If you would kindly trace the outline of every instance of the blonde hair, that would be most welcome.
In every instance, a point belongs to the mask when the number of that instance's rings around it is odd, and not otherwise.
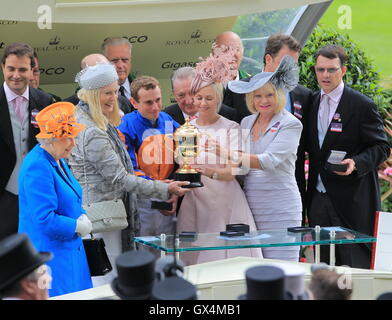
[[[224,88],[222,84],[223,83],[214,82],[210,84],[199,89],[198,91],[199,91],[204,88],[210,86],[213,90],[216,96],[217,100],[217,109],[216,111],[218,114],[221,108],[224,96]],[[196,93],[197,95],[197,92]]]
[[[272,82],[268,82],[262,87],[260,87],[264,90],[272,89],[274,93],[277,100],[277,107],[275,111],[275,115],[276,114],[283,110],[286,104],[286,97],[285,92],[281,89],[277,89],[274,84],[270,83]],[[256,91],[260,89],[259,87],[258,89],[246,94],[245,98],[246,100],[246,104],[249,111],[253,114],[258,112],[254,106],[254,95]]]
[[[117,127],[120,123],[121,119],[120,112],[117,98],[115,101],[113,110],[107,118],[102,111],[102,106],[100,100],[100,93],[101,88],[89,90],[83,88],[78,91],[78,95],[79,99],[83,101],[89,105],[90,116],[99,128],[106,131],[108,123],[111,123],[112,125]]]

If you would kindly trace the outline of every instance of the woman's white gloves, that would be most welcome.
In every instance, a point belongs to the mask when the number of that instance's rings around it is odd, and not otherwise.
[[[77,220],[76,228],[75,232],[81,237],[83,237],[89,234],[92,230],[92,224],[91,222],[85,214],[82,214]]]

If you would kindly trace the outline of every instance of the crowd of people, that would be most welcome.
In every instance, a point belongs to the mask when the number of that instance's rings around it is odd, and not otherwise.
[[[132,66],[132,46],[125,38],[106,38],[102,45],[102,53],[92,53],[81,60],[80,72],[74,77],[79,86],[76,92],[64,100],[39,88],[38,57],[27,43],[13,43],[6,47],[1,62],[5,82],[0,88],[0,149],[2,153],[0,179],[0,239],[19,233],[26,233],[38,251],[54,253],[54,257],[47,262],[53,279],[49,295],[54,296],[85,289],[111,282],[117,275],[115,270],[103,276],[91,278],[82,239],[92,233],[105,240],[107,253],[113,266],[118,255],[134,249],[133,237],[172,234],[173,217],[178,216],[177,232],[217,233],[233,222],[250,225],[250,230],[284,229],[304,225],[307,221],[311,227],[340,226],[372,235],[375,211],[380,210],[380,193],[377,177],[377,166],[388,158],[390,149],[381,118],[373,101],[344,84],[347,58],[344,48],[332,44],[319,48],[314,58],[314,68],[320,91],[313,92],[299,84],[298,60],[301,48],[297,40],[288,35],[276,34],[269,37],[264,54],[264,69],[256,75],[250,75],[240,69],[244,49],[240,37],[229,30],[217,36],[209,55],[194,67],[178,68],[171,77],[172,91],[177,103],[163,108],[162,91],[159,81],[151,76],[130,77]],[[197,128],[206,139],[199,139],[199,150],[193,166],[202,176],[203,188],[188,189],[186,181],[173,181],[176,168],[173,138],[175,131],[186,122]],[[235,256],[246,256],[295,261],[299,259],[299,246],[185,253],[182,258],[188,265]],[[126,228],[95,233],[88,215],[90,205],[112,200],[121,200],[126,210]],[[365,244],[337,245],[337,264],[369,269],[371,249]],[[344,171],[330,171],[325,165],[332,150],[343,151],[347,154],[341,164],[346,166]],[[309,161],[309,178],[306,182],[304,165],[307,152]],[[328,252],[322,250],[322,261],[329,261]]]

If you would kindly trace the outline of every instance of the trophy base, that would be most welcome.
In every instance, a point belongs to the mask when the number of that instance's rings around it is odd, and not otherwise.
[[[191,183],[188,185],[182,186],[182,188],[193,188],[202,187],[204,186],[202,182],[201,181],[201,174],[199,173],[177,173],[179,172],[175,173],[175,180],[178,181],[188,181]]]

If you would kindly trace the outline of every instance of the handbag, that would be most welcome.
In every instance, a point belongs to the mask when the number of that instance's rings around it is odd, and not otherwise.
[[[83,151],[83,165],[85,181],[86,186],[87,190],[86,196],[87,200],[87,205],[83,205],[87,215],[92,224],[92,233],[97,233],[113,231],[118,230],[122,230],[128,227],[127,215],[123,201],[121,199],[107,200],[99,202],[93,203],[89,203],[89,190],[86,173],[85,163],[85,159],[84,150]],[[83,134],[83,146],[84,144],[84,139],[85,131]]]
[[[110,200],[89,204],[87,204],[84,208],[88,217],[92,224],[92,233],[98,233],[125,229],[128,225],[127,217],[124,205],[122,199],[116,200]]]
[[[106,274],[113,269],[107,254],[104,241],[102,238],[94,238],[92,233],[91,235],[91,239],[83,239],[83,243],[90,271],[91,276],[101,276]]]

